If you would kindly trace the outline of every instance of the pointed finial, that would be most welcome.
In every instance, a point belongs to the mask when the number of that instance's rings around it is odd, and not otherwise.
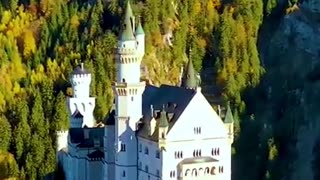
[[[144,31],[141,24],[142,20],[141,22],[141,15],[139,15],[138,18],[139,19],[137,28],[136,29],[136,33],[135,31],[136,35],[138,35],[144,34]]]

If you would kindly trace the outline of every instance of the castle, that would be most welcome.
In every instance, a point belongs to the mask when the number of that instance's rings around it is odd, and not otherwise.
[[[73,90],[73,97],[67,98],[67,103],[70,114],[70,130],[62,130],[57,132],[57,144],[58,160],[62,165],[67,180],[164,180],[177,179],[182,180],[211,179],[231,180],[231,146],[233,142],[233,118],[229,105],[223,118],[213,109],[201,92],[191,59],[189,59],[182,77],[180,87],[165,85],[158,87],[147,84],[140,80],[140,64],[145,52],[145,35],[141,23],[136,24],[129,1],[126,6],[125,14],[116,54],[117,78],[113,85],[115,100],[114,108],[109,114],[103,126],[96,125],[93,115],[95,104],[95,97],[90,97],[89,90],[92,75],[84,68],[82,64],[73,71],[70,78]]]

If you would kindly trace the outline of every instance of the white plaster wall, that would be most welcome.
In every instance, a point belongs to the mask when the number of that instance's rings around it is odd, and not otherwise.
[[[122,64],[118,63],[117,66],[117,82],[123,82],[123,78],[127,83],[136,83],[140,82],[140,63],[132,63],[133,62],[129,63]],[[130,58],[139,58],[136,56],[132,57],[127,57]],[[124,56],[123,58],[125,58]]]
[[[219,165],[224,166],[224,172],[222,176],[221,175],[222,180],[227,180],[231,179],[231,165],[230,167],[231,159],[231,146],[228,142],[228,139],[224,138],[218,139],[211,139],[191,141],[172,142],[168,142],[166,146],[166,151],[162,151],[163,162],[162,167],[162,179],[175,179],[178,174],[178,165],[183,159],[188,158],[194,158],[193,153],[194,151],[201,150],[201,156],[197,157],[211,157],[219,161]],[[212,155],[212,148],[220,148],[219,155]],[[179,152],[183,152],[183,158],[175,158],[175,152]],[[176,177],[174,178],[170,178],[170,171],[176,171]],[[197,167],[199,165],[195,164],[191,166]]]
[[[94,116],[93,118],[93,113],[95,106],[95,99],[94,97],[90,97],[88,98],[68,98],[68,101],[67,99],[69,109],[70,117],[77,109],[83,116],[83,126],[86,125],[89,127],[93,127],[95,123]]]
[[[141,138],[139,138],[138,143],[138,158],[139,180],[144,180],[144,179],[148,180],[148,176],[150,176],[150,180],[155,180],[159,178],[161,178],[157,175],[157,171],[159,171],[160,176],[161,175],[162,165],[161,154],[161,150],[160,153],[160,159],[156,158],[156,153],[158,149],[159,151],[158,145],[157,143]],[[148,154],[145,154],[145,148],[148,148]],[[148,171],[147,173],[145,167],[148,166]],[[142,147],[141,152],[140,149],[140,143]]]
[[[138,43],[137,52],[142,56],[144,55],[145,51],[145,35],[143,34],[138,34],[140,35],[136,35],[136,39]]]
[[[90,92],[91,74],[80,74],[82,75],[76,74],[71,76],[71,80],[73,91],[73,97],[76,98],[84,98],[89,97]]]

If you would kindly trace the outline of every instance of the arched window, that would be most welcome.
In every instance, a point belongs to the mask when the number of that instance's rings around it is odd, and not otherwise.
[[[123,84],[124,83],[126,82],[124,77],[122,80]]]
[[[192,171],[192,176],[197,176],[197,169],[194,168]]]
[[[209,170],[210,172],[209,167],[206,167],[204,172],[205,176],[207,174],[209,174]]]
[[[85,104],[83,103],[82,102],[83,112],[87,112],[85,110]]]
[[[145,167],[145,170],[148,174],[148,169],[149,171],[147,164]]]
[[[188,176],[190,170],[188,168],[185,173],[185,176]]]
[[[198,173],[199,176],[205,175],[204,174],[203,168],[199,168]]]
[[[210,171],[211,175],[215,175],[216,174],[215,171],[216,168],[213,166],[211,169],[211,173]]]
[[[126,177],[126,172],[124,171],[123,170],[122,177]]]

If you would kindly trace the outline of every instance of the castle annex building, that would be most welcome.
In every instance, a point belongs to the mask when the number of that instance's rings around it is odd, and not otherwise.
[[[70,130],[57,132],[58,136],[58,158],[64,169],[67,180],[165,180],[176,179],[183,180],[208,179],[231,180],[231,145],[233,141],[233,118],[229,107],[224,117],[220,117],[220,113],[216,113],[201,92],[191,59],[189,59],[182,78],[180,87],[165,85],[158,87],[150,85],[140,80],[140,65],[145,52],[145,36],[141,23],[136,23],[129,2],[126,9],[116,54],[117,78],[113,85],[115,100],[114,108],[109,114],[103,126],[96,124],[93,115],[95,104],[95,97],[90,97],[89,90],[91,75],[82,64],[73,71],[70,78],[73,90],[73,97],[67,98],[67,103],[70,114]]]

